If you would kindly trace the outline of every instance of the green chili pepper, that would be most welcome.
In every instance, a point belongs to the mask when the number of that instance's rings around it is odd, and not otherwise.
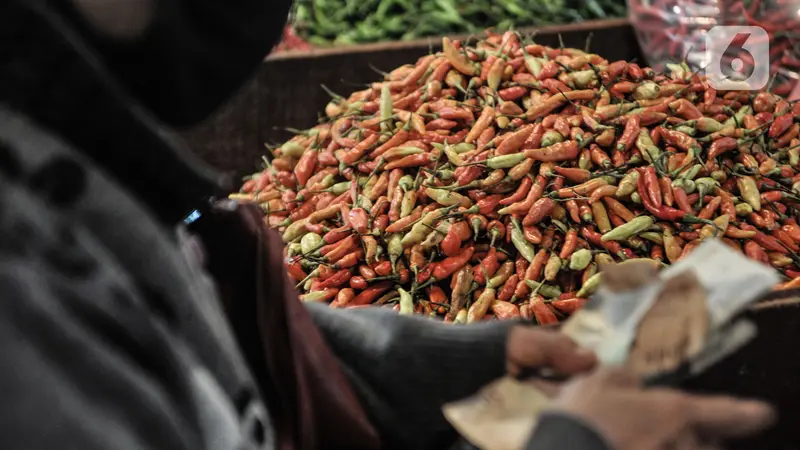
[[[533,280],[526,280],[526,284],[533,290],[536,291],[544,297],[547,298],[555,298],[559,297],[562,293],[560,289],[556,286],[547,285]]]
[[[530,262],[532,262],[536,252],[534,247],[525,238],[519,222],[516,218],[512,220],[511,240],[514,246],[523,257]]]
[[[569,266],[570,270],[577,271],[585,269],[592,261],[593,257],[591,251],[587,249],[580,249],[575,252],[571,255],[570,260]]]
[[[347,181],[343,182],[337,183],[330,187],[332,193],[337,196],[347,192],[351,185],[351,182]]]
[[[397,291],[399,292],[400,296],[399,302],[400,308],[399,314],[404,315],[412,315],[414,312],[414,307],[413,298],[411,294],[402,288],[398,288]]]
[[[444,152],[449,162],[456,166],[461,166],[465,164],[465,163],[458,153],[454,149],[448,145],[445,146]]]
[[[702,206],[705,195],[715,192],[719,185],[715,179],[708,177],[702,177],[695,180],[695,184],[698,190],[699,196],[699,202],[701,206]]]
[[[619,183],[617,191],[614,195],[618,198],[622,198],[630,195],[635,192],[637,188],[637,184],[639,176],[639,171],[633,170],[626,174]],[[648,134],[646,133],[639,133],[642,134]]]
[[[693,180],[697,175],[703,168],[703,164],[696,164],[681,174],[680,177],[681,178],[685,180]]]
[[[404,248],[402,244],[402,240],[403,238],[401,234],[395,232],[389,239],[387,243],[387,249],[390,260],[392,267],[396,267],[396,263],[400,256],[402,256]]]
[[[663,245],[663,237],[660,233],[652,231],[647,231],[639,234],[639,237],[646,239],[650,241],[659,245]]]
[[[582,298],[587,298],[596,292],[602,279],[602,272],[598,272],[587,280],[576,294],[577,297]]]
[[[411,191],[415,189],[415,185],[414,187],[415,182],[413,177],[409,175],[405,175],[398,180],[398,184],[405,192]]]
[[[603,235],[601,239],[605,242],[610,241],[621,241],[645,231],[654,224],[654,219],[649,216],[639,216],[627,223],[618,227]]]
[[[406,248],[423,241],[436,221],[442,218],[453,209],[453,205],[449,207],[442,208],[429,212],[416,223],[406,235],[402,237],[401,244],[401,248]]]
[[[633,98],[637,100],[654,99],[658,97],[660,93],[660,87],[655,83],[651,81],[645,81],[636,87],[633,94]]]
[[[546,131],[543,135],[541,143],[541,147],[544,148],[548,147],[557,143],[563,142],[565,140],[564,136],[557,131],[552,129]]]
[[[295,142],[285,142],[281,147],[281,154],[289,157],[294,159],[298,159],[302,156],[306,149],[301,145]]]
[[[323,241],[323,238],[318,234],[309,232],[302,236],[300,243],[302,254],[310,254],[314,251],[319,248]]]
[[[652,164],[660,158],[662,152],[654,143],[648,132],[641,132],[636,140],[636,146],[642,154],[642,156],[648,163]],[[637,171],[633,171],[633,173],[638,173]]]
[[[455,192],[448,190],[427,187],[425,191],[428,197],[429,197],[438,203],[445,206],[456,206],[458,205],[466,207],[470,207],[473,203],[469,198]]]
[[[742,126],[743,122],[745,116],[753,113],[752,107],[748,105],[743,105],[736,114],[724,122],[723,125],[725,127],[734,126],[738,127]]]
[[[788,154],[789,164],[794,168],[800,165],[800,148],[796,147],[789,149]]]
[[[523,153],[515,153],[513,154],[498,156],[490,158],[485,161],[486,166],[492,169],[500,169],[511,168],[515,166],[526,159],[525,154]]]
[[[300,295],[301,301],[306,302],[320,302],[325,300],[331,297],[329,290],[325,290],[312,292],[306,294]]]
[[[296,221],[290,224],[284,232],[282,238],[285,243],[291,242],[298,238],[302,236],[306,231],[305,227],[309,219],[305,218]]]
[[[287,256],[291,257],[292,256],[301,254],[306,253],[302,250],[301,243],[294,242],[294,243],[289,244],[287,247]]]
[[[642,204],[642,200],[638,192],[632,192],[634,193],[630,194],[630,199],[633,203],[638,204]]]
[[[746,176],[737,178],[737,183],[741,197],[745,202],[751,206],[754,211],[758,212],[761,208],[761,200],[759,191],[755,181],[752,177]]]
[[[594,70],[588,69],[587,70],[577,71],[573,72],[569,74],[569,79],[571,82],[572,87],[582,89],[588,87],[591,83],[597,79],[596,74]]]

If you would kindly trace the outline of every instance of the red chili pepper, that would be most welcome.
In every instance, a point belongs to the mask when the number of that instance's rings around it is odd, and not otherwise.
[[[383,282],[376,283],[368,287],[354,298],[353,299],[348,306],[357,306],[372,304],[379,296],[387,291],[392,287],[393,283],[388,281],[381,281]]]
[[[539,244],[543,241],[543,236],[539,228],[534,225],[529,225],[527,226],[523,226],[523,235],[527,241],[533,244]]]
[[[632,146],[635,142],[641,129],[641,119],[639,115],[632,115],[627,121],[622,135],[618,141],[617,146],[617,150],[624,151],[629,151]]]
[[[657,208],[661,207],[663,203],[663,199],[657,174],[653,166],[647,166],[642,172],[638,180],[644,184],[645,191],[640,191],[639,193],[642,197],[647,196],[653,206]]]
[[[714,214],[721,204],[722,198],[718,196],[712,199],[707,205],[705,205],[697,215],[698,218],[704,219],[708,220],[712,218]]]
[[[535,202],[528,213],[523,220],[522,224],[523,226],[534,225],[540,222],[554,211],[556,204],[554,200],[550,198],[542,198]]]
[[[368,229],[368,223],[369,217],[366,211],[362,208],[355,208],[349,211],[348,218],[350,224],[354,231],[360,234],[366,234]]]
[[[498,300],[507,301],[511,300],[513,298],[515,290],[520,278],[517,274],[513,274],[504,284],[502,288],[498,291],[497,298]]]
[[[593,163],[606,169],[611,168],[612,162],[608,154],[595,144],[590,144],[590,150],[591,158]]]
[[[293,170],[299,186],[305,186],[311,176],[314,169],[317,163],[318,151],[308,150],[303,153],[303,154]]]
[[[736,139],[729,137],[721,137],[713,141],[710,147],[709,146],[708,157],[709,159],[713,159],[718,157],[727,152],[735,149],[738,147],[738,143]]]
[[[765,264],[769,264],[769,257],[762,247],[758,243],[754,241],[746,241],[744,247],[745,255],[750,258],[754,260],[759,261]]]
[[[559,256],[562,260],[570,258],[570,257],[577,247],[578,237],[578,232],[574,229],[569,229],[565,236],[565,240],[560,253]]]
[[[563,313],[571,315],[583,307],[587,300],[582,298],[567,298],[565,299],[561,299],[550,302],[550,306],[551,305]]]
[[[584,226],[580,228],[581,236],[589,242],[593,246],[605,248],[615,255],[623,249],[617,241],[608,241],[606,242],[602,241],[602,235],[590,226]]]
[[[444,239],[440,245],[443,253],[447,256],[451,256],[455,255],[460,252],[461,246],[461,240],[458,235],[454,227],[451,226],[448,231]]]
[[[558,319],[549,307],[544,302],[542,297],[538,295],[535,295],[531,297],[529,304],[535,318],[539,325],[553,325],[558,323]]]
[[[529,149],[524,152],[525,156],[536,161],[551,162],[573,160],[577,158],[580,150],[576,141],[570,140],[557,143],[545,148]]]
[[[526,176],[521,180],[520,185],[517,189],[514,194],[500,201],[499,204],[506,206],[518,202],[522,200],[527,196],[531,189],[533,185],[533,181],[530,176]]]
[[[358,249],[353,252],[347,254],[338,259],[332,267],[335,269],[344,269],[353,267],[357,265],[364,257],[364,252],[362,249]]]
[[[290,261],[286,263],[287,270],[291,278],[297,281],[301,281],[307,278],[307,274],[303,270],[301,265],[299,261],[290,260]]]
[[[672,145],[687,151],[700,149],[700,147],[695,139],[686,134],[679,131],[671,130],[663,127],[659,127],[661,137],[671,145]]]
[[[669,103],[669,107],[674,110],[675,114],[684,119],[688,120],[692,120],[702,118],[703,116],[702,112],[692,103],[684,98],[682,98]]]
[[[495,153],[497,156],[515,153],[519,150],[534,130],[534,124],[529,124],[516,131],[503,140],[498,146]]]
[[[594,217],[592,209],[586,201],[578,201],[578,205],[581,219],[584,223],[589,223],[593,222]],[[592,193],[594,194],[599,190],[604,188],[601,188]]]
[[[433,277],[440,281],[445,279],[463,267],[471,258],[474,252],[474,246],[470,245],[463,248],[462,251],[455,255],[447,258],[438,263],[433,272]]]
[[[785,133],[792,125],[794,121],[794,118],[792,114],[784,114],[775,118],[769,128],[768,135],[771,139],[776,139]]]
[[[787,247],[793,252],[799,252],[800,248],[788,234],[781,229],[776,229],[771,232],[773,237],[777,239]]]
[[[497,209],[498,204],[503,200],[503,195],[499,194],[493,194],[495,195],[490,195],[478,201],[477,204],[480,214],[487,215],[494,213]]]
[[[627,223],[626,221],[616,214],[611,214],[610,213],[609,218],[614,227],[618,227],[623,225]]]
[[[495,247],[491,247],[488,253],[479,264],[473,267],[473,280],[480,285],[485,285],[487,280],[485,275],[491,278],[496,273],[500,266],[500,264],[497,258],[497,252]],[[485,269],[486,274],[483,273]]]

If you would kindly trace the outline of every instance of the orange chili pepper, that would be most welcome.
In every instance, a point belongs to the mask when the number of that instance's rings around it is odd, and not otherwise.
[[[553,169],[554,172],[562,176],[568,180],[574,183],[583,183],[587,181],[591,178],[591,171],[578,168],[565,168],[558,166],[554,166]]]
[[[577,202],[573,199],[571,199],[567,201],[566,200],[565,205],[567,210],[573,222],[577,223],[581,222],[579,209]]]
[[[621,203],[615,199],[611,197],[603,197],[603,201],[607,207],[610,212],[619,216],[627,222],[631,221],[636,215]]]

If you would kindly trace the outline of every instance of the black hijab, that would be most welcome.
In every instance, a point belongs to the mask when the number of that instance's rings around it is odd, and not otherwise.
[[[152,21],[139,38],[132,40],[115,40],[96,32],[68,0],[4,0],[0,5],[0,102],[30,117],[61,137],[113,174],[167,223],[175,223],[194,208],[201,199],[230,188],[219,175],[194,159],[176,136],[166,130],[162,125],[188,126],[205,118],[247,80],[278,40],[287,17],[291,0],[157,0]]]

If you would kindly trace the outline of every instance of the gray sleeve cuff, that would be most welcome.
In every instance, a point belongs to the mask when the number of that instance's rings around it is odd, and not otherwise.
[[[370,308],[351,310],[333,310],[324,305],[310,304],[309,308],[316,324],[320,327],[329,345],[345,367],[345,371],[356,386],[366,406],[381,428],[392,428],[391,433],[399,437],[418,438],[410,436],[451,429],[443,418],[440,407],[445,403],[469,396],[488,383],[505,374],[505,357],[507,334],[514,322],[495,322],[471,325],[453,325],[419,317],[400,316],[393,312],[378,308]],[[424,448],[420,442],[415,441],[416,448]]]
[[[582,419],[558,411],[546,411],[540,416],[538,424],[530,440],[526,446],[526,450],[548,450],[552,449],[567,450],[613,450],[600,433]]]

